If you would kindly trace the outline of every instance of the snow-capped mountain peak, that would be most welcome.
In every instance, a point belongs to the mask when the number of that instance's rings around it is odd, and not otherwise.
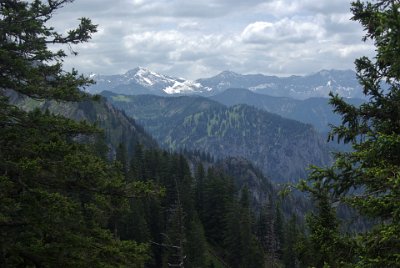
[[[86,89],[91,93],[97,93],[106,90],[119,94],[133,95],[144,94],[167,95],[186,95],[197,94],[208,96],[221,92],[229,88],[247,88],[254,92],[272,96],[289,97],[300,99],[304,99],[314,97],[328,97],[329,92],[337,93],[343,97],[354,98],[363,98],[362,90],[357,80],[355,72],[347,70],[324,70],[305,76],[294,76],[286,77],[268,76],[260,74],[254,74],[242,75],[229,71],[225,71],[213,77],[193,81],[182,78],[174,77],[160,74],[143,67],[138,67],[128,71],[122,75],[94,75],[90,77],[98,83]]]
[[[97,83],[96,85],[92,86],[87,90],[91,93],[98,93],[104,90],[108,90],[116,93],[129,95],[142,94],[155,94],[159,95],[174,94],[193,94],[206,92],[211,89],[204,87],[199,83],[181,78],[178,78],[160,74],[143,67],[138,67],[128,71],[122,75],[100,76],[93,76],[93,78]]]
[[[133,81],[145,87],[149,87],[149,88],[156,85],[165,83],[168,84],[175,80],[174,79],[154,72],[146,68],[141,67],[137,67],[137,68],[127,71],[124,76],[125,76],[128,82],[128,83]]]

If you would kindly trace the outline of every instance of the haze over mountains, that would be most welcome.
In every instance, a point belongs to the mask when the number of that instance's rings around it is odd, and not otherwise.
[[[355,72],[350,70],[323,70],[314,74],[303,76],[295,76],[285,77],[269,76],[261,74],[251,74],[245,75],[239,74],[229,71],[225,71],[213,77],[198,79],[194,81],[164,75],[156,73],[144,68],[138,67],[123,74],[117,75],[101,75],[93,74],[92,77],[97,83],[86,90],[91,93],[99,93],[105,90],[120,94],[131,95],[148,94],[152,94],[164,96],[173,95],[195,95],[210,96],[220,93],[229,88],[246,88],[256,93],[265,94],[272,96],[287,97],[298,99],[305,99],[313,97],[328,97],[329,92],[337,93],[342,96],[348,98],[363,98],[362,91],[357,81]]]
[[[193,150],[200,149],[220,159],[228,157],[244,157],[251,161],[267,175],[276,181],[295,181],[306,176],[308,164],[325,165],[330,162],[330,147],[325,143],[326,135],[330,128],[329,124],[338,124],[341,118],[333,112],[327,98],[330,91],[346,98],[353,104],[361,104],[363,94],[353,71],[325,70],[306,76],[281,77],[258,74],[242,75],[227,70],[213,77],[200,79],[193,81],[159,74],[144,68],[139,67],[120,75],[91,75],[97,83],[86,90],[91,93],[100,93],[111,101],[113,105],[138,121],[163,147],[174,150],[188,149]]]
[[[321,135],[310,125],[305,124],[243,104],[229,107],[203,97],[195,96],[166,97],[151,95],[141,95],[133,96],[119,95],[109,92],[102,92],[117,108],[125,111],[127,115],[132,117],[144,126],[147,131],[164,147],[174,150],[186,149],[193,150],[200,149],[210,153],[217,158],[221,159],[232,156],[246,158],[250,160],[266,174],[276,181],[295,181],[306,176],[306,167],[311,164],[318,165],[325,165],[330,162],[329,149]]]
[[[319,132],[324,133],[328,132],[330,129],[329,124],[338,125],[341,119],[339,115],[334,113],[328,99],[327,98],[317,97],[301,100],[285,97],[277,97],[256,93],[247,89],[237,88],[231,88],[209,98],[211,99],[228,106],[233,106],[239,104],[247,104],[264,110],[273,113],[280,115],[283,117],[292,119],[313,125]],[[350,98],[346,101],[355,105],[359,105],[364,102],[362,99],[354,98]]]

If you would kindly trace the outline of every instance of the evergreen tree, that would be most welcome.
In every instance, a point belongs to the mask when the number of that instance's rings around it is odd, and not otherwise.
[[[380,0],[372,2],[365,2],[357,1],[352,4],[353,20],[359,21],[367,32],[363,40],[371,39],[376,47],[376,55],[374,59],[363,57],[355,61],[359,81],[369,101],[359,107],[348,104],[338,96],[332,96],[331,103],[334,107],[334,111],[342,116],[342,125],[333,128],[330,138],[337,137],[338,141],[351,142],[354,151],[346,153],[337,153],[335,162],[332,167],[323,169],[315,168],[309,178],[313,184],[310,189],[303,183],[303,189],[313,192],[323,189],[325,193],[332,195],[333,200],[342,202],[355,209],[362,215],[372,218],[375,225],[369,230],[359,234],[354,238],[355,252],[349,256],[346,261],[358,267],[399,267],[400,259],[400,242],[398,238],[400,233],[400,200],[399,196],[400,174],[400,36],[400,18],[399,11],[400,5],[399,1]],[[326,248],[326,254],[337,256],[336,248]],[[323,233],[328,232],[329,223],[322,223]],[[320,199],[321,206],[324,200]]]
[[[200,219],[204,219],[204,213],[205,213],[204,209],[204,205],[205,199],[204,201],[205,179],[205,173],[204,166],[200,163],[197,168],[195,176],[195,204],[197,212],[200,218]]]
[[[298,235],[296,219],[293,215],[292,218],[286,223],[285,230],[285,236],[284,243],[282,243],[283,251],[283,262],[286,268],[287,267],[291,267],[293,268],[298,267],[297,255],[296,250],[296,244]]]
[[[220,230],[224,230],[227,211],[229,211],[234,200],[234,188],[232,179],[222,174],[219,174],[214,170],[210,168],[207,173],[205,184],[205,199],[204,208],[205,212],[203,224],[205,228],[206,236],[211,243],[222,245],[224,238],[224,233]]]
[[[278,228],[276,224],[277,223],[276,216],[273,209],[272,198],[270,198],[268,203],[264,205],[260,212],[260,215],[258,219],[256,232],[258,240],[259,240],[262,247],[266,255],[268,263],[273,267],[275,267],[279,258],[278,253],[278,235],[283,235],[283,222]],[[279,240],[283,240],[283,238],[279,239]]]
[[[266,242],[267,234],[267,228],[265,223],[266,221],[266,216],[265,209],[263,208],[261,208],[258,215],[256,223],[256,234],[257,238],[265,251],[267,247],[267,240]]]
[[[187,243],[186,250],[187,256],[186,267],[206,267],[206,252],[207,248],[206,240],[203,227],[199,219],[195,218],[190,224],[187,233]]]
[[[147,257],[147,246],[131,241],[116,239],[117,233],[109,231],[106,227],[115,211],[127,208],[127,197],[137,193],[138,189],[126,183],[121,173],[115,170],[113,166],[94,154],[93,135],[99,131],[85,123],[77,123],[67,119],[37,110],[27,113],[9,104],[5,94],[9,90],[37,99],[54,99],[60,101],[78,101],[86,96],[78,89],[85,86],[91,81],[74,71],[68,72],[62,71],[62,61],[66,54],[61,50],[55,52],[47,48],[48,44],[62,44],[69,45],[88,41],[97,28],[86,18],[82,18],[78,27],[64,35],[58,33],[48,24],[55,12],[70,0],[38,1],[27,1],[5,0],[0,2],[0,172],[0,267],[142,267]]]
[[[104,133],[98,133],[94,138],[94,146],[93,151],[95,155],[106,161],[108,160],[108,157],[109,149],[106,142]]]
[[[170,212],[168,224],[164,239],[164,243],[162,245],[166,248],[165,253],[163,267],[185,267],[186,259],[186,245],[187,241],[186,237],[185,216],[184,210],[179,197],[178,197],[175,205],[170,208]]]
[[[123,143],[125,142],[121,142],[118,146],[116,152],[116,157],[117,165],[120,165],[119,170],[123,173],[126,178],[128,174],[128,158],[125,144]]]
[[[229,263],[234,267],[262,267],[264,263],[264,257],[261,245],[260,244],[252,232],[252,220],[249,203],[250,203],[249,196],[249,191],[246,185],[243,189],[242,189],[239,202],[233,202],[227,215],[224,239],[224,245]]]
[[[133,155],[130,162],[128,176],[129,180],[144,180],[145,173],[144,168],[144,157],[143,146],[140,144],[136,144]]]
[[[223,244],[226,252],[227,258],[228,263],[235,267],[240,267],[241,264],[244,257],[243,248],[244,247],[242,239],[242,229],[248,226],[241,226],[240,207],[236,202],[232,204],[227,212],[225,222],[226,220],[226,226],[221,230],[224,230],[224,239]]]
[[[125,212],[121,217],[121,222],[122,221],[120,229],[120,235],[121,239],[126,240],[133,240],[142,243],[148,243],[151,239],[150,235],[150,231],[148,225],[145,212],[145,204],[146,200],[142,200],[142,198],[132,198],[130,201],[130,206],[129,211]]]
[[[276,249],[278,257],[279,259],[282,255],[282,250],[284,246],[285,241],[284,236],[284,230],[283,232],[284,226],[282,225],[284,225],[282,213],[280,206],[278,203],[276,203],[275,208],[275,215],[274,228],[274,232],[276,239]]]

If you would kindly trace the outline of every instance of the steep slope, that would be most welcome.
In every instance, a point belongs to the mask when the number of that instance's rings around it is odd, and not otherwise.
[[[316,129],[322,133],[330,131],[329,124],[338,125],[341,121],[340,116],[334,113],[328,99],[326,98],[311,98],[303,100],[297,100],[292,98],[280,97],[276,97],[255,93],[246,89],[232,88],[209,98],[225,105],[230,106],[241,104],[247,104],[281,116],[299,121],[305,123],[312,124]],[[346,101],[355,105],[359,105],[364,101],[360,99],[347,99]]]
[[[158,123],[161,122],[168,122],[169,125],[176,125],[183,121],[189,115],[206,110],[225,107],[223,105],[205,98],[199,97],[188,97],[184,96],[176,97],[163,97],[152,95],[144,95],[134,96],[118,95],[111,92],[102,92],[101,95],[109,99],[113,105],[126,112],[130,116],[134,118],[149,131],[152,135],[159,134],[159,140],[163,134],[163,126]]]
[[[217,169],[230,176],[235,179],[234,180],[236,188],[240,190],[245,186],[247,186],[251,195],[251,202],[255,211],[259,211],[263,205],[269,202],[269,199],[273,200],[277,200],[277,189],[274,187],[269,178],[266,178],[260,170],[253,166],[251,162],[241,157],[228,157],[224,159],[219,161],[215,165]]]
[[[306,168],[309,164],[324,165],[330,161],[328,151],[324,142],[316,131],[311,126],[254,108],[246,105],[239,105],[229,108],[217,103],[201,97],[187,97],[169,98],[153,96],[121,96],[108,94],[109,98],[115,106],[125,110],[128,115],[132,116],[137,120],[165,147],[173,149],[186,148],[190,150],[200,149],[210,153],[215,157],[221,159],[230,156],[237,156],[249,159],[267,175],[277,181],[296,181],[301,177],[306,176]]]
[[[93,101],[91,100],[79,102],[66,102],[44,101],[38,101],[19,95],[14,92],[8,91],[7,94],[11,103],[20,107],[27,111],[30,111],[36,108],[40,108],[42,110],[48,110],[55,114],[61,115],[74,120],[82,121],[84,120],[95,124],[104,130],[105,137],[107,142],[113,149],[117,148],[120,142],[124,142],[127,147],[128,151],[132,152],[134,147],[138,142],[149,148],[158,146],[156,141],[144,131],[143,127],[137,124],[134,119],[127,116],[122,112],[116,109],[104,98],[98,101]]]

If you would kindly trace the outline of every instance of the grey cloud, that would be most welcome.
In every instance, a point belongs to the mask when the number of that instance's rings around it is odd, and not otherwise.
[[[66,5],[64,9],[63,13],[74,13],[83,11],[93,16],[98,17],[106,16],[110,14],[127,16],[131,15],[132,16],[175,17],[187,17],[200,18],[221,17],[238,10],[248,9],[261,3],[268,2],[264,0],[193,0],[189,1],[185,0],[157,0],[153,1],[123,0],[115,0],[111,1],[101,0],[85,0],[83,1],[76,1],[72,4]]]
[[[304,8],[313,13],[331,14],[334,13],[344,13],[349,12],[352,0],[324,0],[320,1],[310,0],[299,0],[300,4],[300,7]]]
[[[285,18],[285,19],[275,22],[256,22],[249,25],[245,28],[241,35],[243,41],[249,43],[261,43],[270,42],[274,43],[291,42],[297,43],[298,42],[304,42],[310,39],[322,38],[324,34],[324,29],[317,24],[311,21],[294,20]]]
[[[76,57],[69,57],[65,63],[66,70],[73,66],[85,73],[93,72],[106,74],[121,73],[140,65],[166,74],[194,79],[211,75],[227,69],[242,73],[260,73],[284,75],[310,73],[324,68],[329,69],[335,68],[344,69],[352,68],[354,59],[362,55],[371,55],[373,48],[368,44],[364,44],[360,41],[363,33],[359,24],[348,20],[349,16],[350,1],[345,0],[325,1],[303,0],[205,0],[201,1],[173,0],[118,0],[113,1],[95,0],[78,0],[58,12],[54,20],[58,30],[78,25],[76,18],[84,16],[89,17],[99,25],[99,33],[95,34],[89,45],[85,44],[74,47],[81,53]]]

